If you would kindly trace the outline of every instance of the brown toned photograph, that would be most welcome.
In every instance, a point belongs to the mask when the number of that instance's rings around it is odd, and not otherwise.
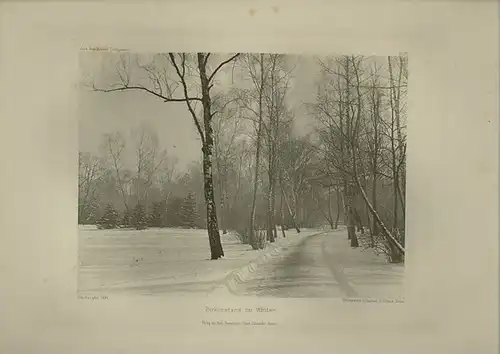
[[[357,298],[402,300],[405,252],[406,138],[408,56],[306,55],[264,53],[136,53],[91,48],[80,52],[79,126],[78,225],[78,295],[117,293],[162,296],[209,296],[215,294],[287,298]]]

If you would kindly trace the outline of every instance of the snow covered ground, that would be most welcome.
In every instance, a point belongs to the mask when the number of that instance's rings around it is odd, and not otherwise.
[[[351,248],[347,239],[347,233],[345,232],[330,237],[323,247],[323,255],[329,260],[331,268],[340,273],[353,291],[352,297],[375,299],[391,299],[404,300],[404,264],[400,263],[394,264],[388,263],[385,256],[376,254],[373,249],[360,247],[356,248]]]
[[[79,294],[115,293],[134,294],[189,296],[204,296],[223,284],[227,276],[265,254],[299,240],[320,230],[304,230],[299,234],[291,230],[287,232],[287,238],[278,238],[275,243],[270,244],[263,250],[253,251],[251,246],[242,244],[234,234],[221,235],[225,257],[215,261],[209,260],[209,244],[206,230],[163,229],[133,230],[98,230],[94,227],[83,225],[79,227],[79,271],[78,288]]]

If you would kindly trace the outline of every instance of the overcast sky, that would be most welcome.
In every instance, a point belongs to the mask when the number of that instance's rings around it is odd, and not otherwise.
[[[170,154],[177,156],[179,160],[179,167],[185,166],[194,160],[198,160],[201,156],[201,148],[197,132],[192,119],[184,102],[165,102],[149,94],[139,91],[115,92],[111,93],[95,92],[87,87],[82,87],[80,91],[79,110],[79,145],[80,151],[97,153],[98,148],[104,134],[109,133],[121,132],[126,137],[130,136],[130,131],[144,122],[152,127],[158,133],[161,147],[167,148]],[[296,119],[295,131],[300,133],[306,131],[311,122],[301,103],[315,101],[316,91],[314,84],[317,79],[318,67],[313,57],[291,57],[297,65],[294,71],[294,86],[289,90],[288,103],[291,107],[295,107]],[[109,84],[116,81],[116,71],[117,55],[94,53],[87,52],[80,62],[83,75],[85,80],[92,79],[98,82]],[[219,84],[217,90],[230,89],[231,81],[227,70],[217,77]],[[218,62],[230,56],[222,55],[213,57],[213,62]],[[179,91],[176,96],[181,96]]]

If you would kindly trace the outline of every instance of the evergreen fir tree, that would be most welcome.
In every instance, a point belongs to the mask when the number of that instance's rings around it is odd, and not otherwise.
[[[151,206],[151,211],[149,217],[149,226],[152,227],[164,227],[164,221],[165,207],[164,203],[160,202],[153,202]]]
[[[131,211],[127,209],[124,213],[121,221],[121,225],[124,227],[131,227],[132,223],[133,216]]]
[[[194,193],[189,191],[187,196],[184,199],[181,208],[179,216],[181,221],[182,226],[186,228],[196,228],[196,223],[198,218],[197,205]]]
[[[170,198],[167,204],[166,209],[166,225],[170,227],[176,227],[181,226],[180,212],[183,201],[183,199],[179,197],[175,196],[171,198]]]
[[[98,228],[103,229],[112,229],[117,227],[118,219],[118,213],[114,207],[111,203],[108,203],[101,218],[97,221]]]
[[[132,221],[131,226],[138,230],[142,230],[147,229],[147,225],[148,223],[146,211],[143,205],[139,203],[134,207],[132,214]]]

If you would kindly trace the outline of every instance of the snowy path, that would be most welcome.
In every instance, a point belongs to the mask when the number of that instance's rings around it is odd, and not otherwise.
[[[231,289],[234,295],[247,296],[309,298],[356,297],[383,299],[381,298],[403,299],[403,282],[404,266],[387,264],[383,257],[375,255],[371,250],[353,249],[348,244],[346,230],[335,231],[313,235],[305,239],[300,243],[290,247],[287,251],[276,255],[260,266],[247,279]]]

